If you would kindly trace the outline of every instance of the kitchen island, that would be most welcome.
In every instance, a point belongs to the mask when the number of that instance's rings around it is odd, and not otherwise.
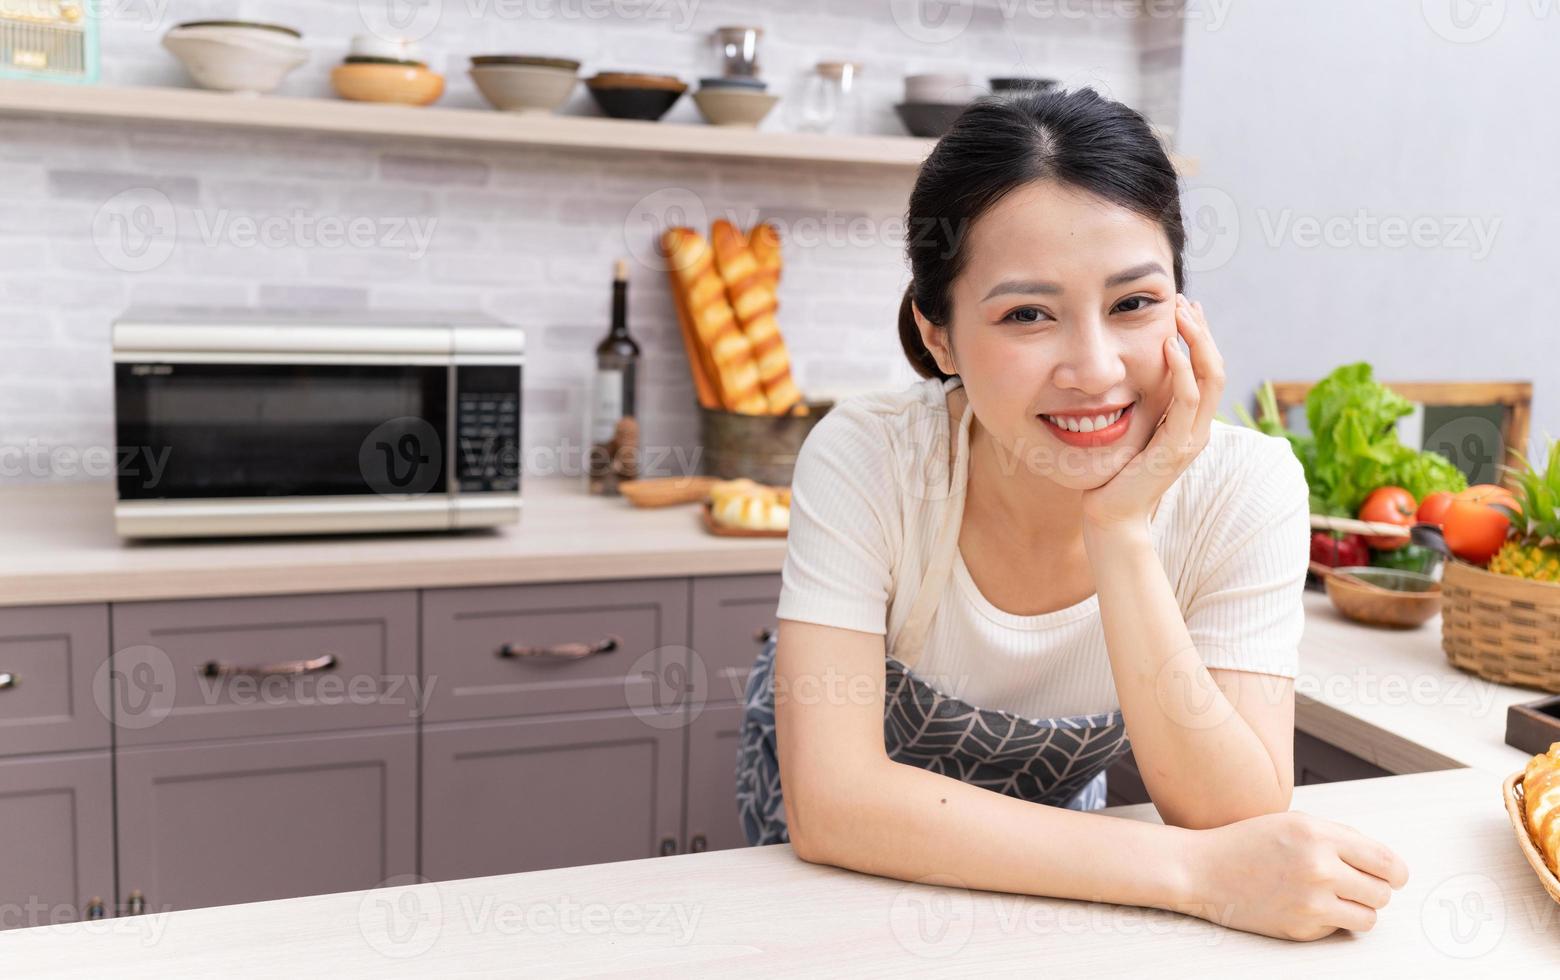
[[[1519,852],[1500,802],[1500,773],[1468,768],[1296,789],[1295,808],[1350,824],[1396,848],[1410,867],[1410,881],[1381,912],[1374,930],[1297,943],[1251,935],[1174,912],[963,890],[954,883],[907,883],[804,863],[783,845],[432,883],[396,884],[374,890],[0,932],[0,960],[8,976],[79,977],[329,976],[334,977],[533,975],[560,977],[646,972],[704,975],[892,976],[1008,973],[1115,976],[1154,970],[1156,975],[1318,975],[1439,976],[1553,974],[1560,966],[1560,906],[1548,897]],[[1156,820],[1147,805],[1105,811],[1129,819]]]

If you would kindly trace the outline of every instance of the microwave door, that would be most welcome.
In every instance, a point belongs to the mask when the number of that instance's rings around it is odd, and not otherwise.
[[[450,371],[448,364],[319,364],[122,362],[116,365],[116,422],[120,454],[119,493],[120,501],[283,498],[363,498],[369,503],[448,494],[450,478],[444,434],[449,431]]]

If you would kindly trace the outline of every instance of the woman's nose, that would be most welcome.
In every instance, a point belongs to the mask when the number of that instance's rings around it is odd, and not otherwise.
[[[1117,341],[1098,319],[1079,323],[1067,333],[1067,344],[1055,372],[1057,385],[1090,394],[1104,394],[1117,386],[1126,377],[1126,367],[1122,351]]]

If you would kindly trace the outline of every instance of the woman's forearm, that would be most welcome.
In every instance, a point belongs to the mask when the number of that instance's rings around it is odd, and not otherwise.
[[[1140,774],[1165,822],[1188,827],[1209,827],[1287,808],[1291,788],[1281,785],[1280,770],[1266,745],[1215,684],[1190,637],[1176,599],[1145,526],[1085,530],[1115,684]]]
[[[1187,836],[1195,831],[1026,802],[885,758],[850,773],[836,773],[796,794],[787,786],[786,805],[793,846],[802,859],[908,881],[938,876],[937,881],[975,889],[1166,908],[1217,919],[1194,904]]]

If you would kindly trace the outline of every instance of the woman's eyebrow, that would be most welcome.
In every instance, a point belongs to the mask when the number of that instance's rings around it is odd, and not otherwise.
[[[996,296],[1007,294],[1060,294],[1063,290],[1059,284],[1043,280],[1023,279],[1008,279],[997,283],[979,302],[984,302]],[[1156,273],[1166,275],[1163,265],[1155,261],[1149,261],[1114,274],[1105,280],[1104,287],[1109,288],[1137,280]]]
[[[1166,274],[1162,265],[1155,261],[1149,261],[1122,271],[1106,279],[1104,284],[1106,288],[1117,286],[1126,283],[1157,273],[1162,275]]]

